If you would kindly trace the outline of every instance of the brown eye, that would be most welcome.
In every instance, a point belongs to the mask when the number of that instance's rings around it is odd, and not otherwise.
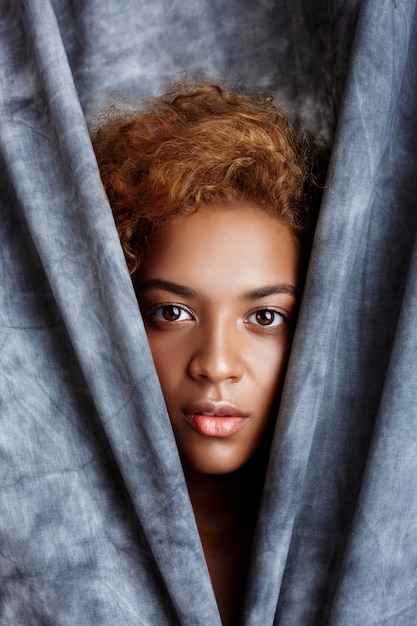
[[[271,325],[274,320],[276,314],[272,311],[268,310],[261,310],[263,311],[258,311],[255,315],[257,322],[262,325]]]
[[[162,304],[152,308],[148,315],[158,320],[166,322],[180,322],[194,319],[191,313],[186,309],[177,305],[173,304]]]
[[[170,305],[166,305],[162,307],[161,308],[161,312],[164,319],[168,321],[177,321],[181,316],[181,310],[178,306]]]
[[[275,310],[271,309],[261,309],[248,316],[247,321],[250,323],[255,324],[261,326],[268,326],[277,327],[281,325],[285,322],[285,316],[279,312]]]

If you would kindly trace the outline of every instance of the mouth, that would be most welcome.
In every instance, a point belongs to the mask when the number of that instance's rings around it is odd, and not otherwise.
[[[190,405],[183,410],[183,414],[187,422],[193,430],[202,435],[210,437],[223,438],[229,437],[237,433],[249,420],[249,415],[231,405],[226,403],[198,402]]]

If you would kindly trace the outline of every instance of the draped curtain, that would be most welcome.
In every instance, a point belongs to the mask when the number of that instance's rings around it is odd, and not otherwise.
[[[417,623],[417,263],[415,248],[417,221],[417,9],[416,0],[262,0],[118,1],[114,0],[4,0],[0,5],[0,362],[0,623],[4,625],[220,625],[219,617],[173,438],[134,294],[89,139],[87,125],[114,90],[132,98],[152,94],[183,71],[208,74],[274,91],[278,100],[313,131],[322,134],[333,145],[332,157],[274,440],[257,527],[242,625],[315,626],[412,626]]]

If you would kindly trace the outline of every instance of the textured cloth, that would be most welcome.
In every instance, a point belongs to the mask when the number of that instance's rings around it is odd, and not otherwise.
[[[0,271],[0,626],[221,625],[173,437],[109,206],[103,192],[86,125],[111,89],[132,97],[152,94],[184,69],[194,76],[201,71],[275,91],[279,100],[311,128],[333,141],[333,156],[283,396],[259,518],[242,624],[292,626],[414,626],[417,622],[417,330],[417,262],[414,251],[417,222],[417,12],[415,0],[364,0],[360,2],[293,0],[171,0],[140,1],[10,0],[0,3]]]

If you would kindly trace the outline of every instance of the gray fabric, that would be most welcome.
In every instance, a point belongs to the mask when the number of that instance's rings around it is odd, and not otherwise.
[[[103,193],[85,123],[110,88],[133,96],[154,93],[178,71],[210,70],[213,74],[275,90],[279,98],[311,127],[331,138],[338,118],[332,163],[284,393],[259,521],[243,621],[245,625],[413,626],[417,621],[416,377],[413,357],[416,351],[416,273],[414,247],[417,220],[416,3],[412,0],[368,0],[363,2],[212,0],[139,2],[47,0],[9,0],[1,4],[0,79],[1,226],[0,387],[0,623],[4,625],[149,625],[176,624],[214,626],[220,623],[168,419],[110,211]]]

